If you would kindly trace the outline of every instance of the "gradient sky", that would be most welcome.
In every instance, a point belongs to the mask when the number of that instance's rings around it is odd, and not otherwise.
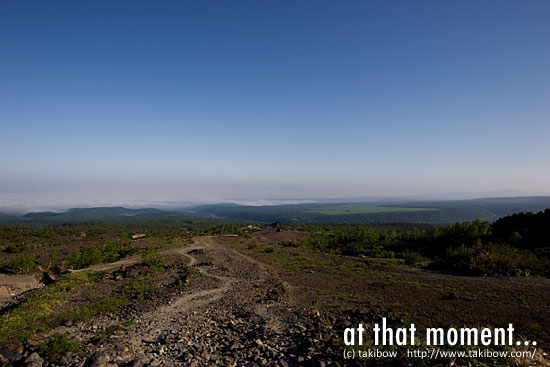
[[[510,189],[550,192],[550,2],[545,0],[403,1],[40,1],[2,0],[0,4],[0,206],[39,203],[87,203],[190,200],[237,197],[264,198],[343,197],[362,195],[406,195],[430,192],[456,192]]]

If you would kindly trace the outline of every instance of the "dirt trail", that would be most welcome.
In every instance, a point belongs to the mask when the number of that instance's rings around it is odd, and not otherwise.
[[[242,254],[223,244],[215,236],[196,237],[189,247],[168,249],[160,253],[164,256],[185,257],[187,261],[183,262],[176,259],[161,273],[157,273],[156,287],[148,290],[140,301],[121,308],[117,311],[93,318],[85,322],[65,324],[51,331],[49,335],[60,333],[68,335],[69,339],[79,341],[82,351],[67,356],[53,365],[62,367],[83,366],[123,367],[164,366],[276,366],[303,365],[318,366],[331,364],[322,348],[319,319],[313,324],[292,310],[288,285],[281,281],[276,271],[268,265]],[[127,268],[142,261],[138,255],[112,263],[96,265],[87,269],[99,271],[116,271],[123,265]],[[114,277],[106,276],[103,281],[117,281]],[[192,279],[188,284],[181,279]],[[46,363],[43,367],[54,366]]]
[[[85,346],[82,353],[89,358],[104,358],[103,353],[114,363],[119,365],[182,366],[202,366],[272,365],[287,366],[299,358],[298,354],[303,353],[302,361],[309,357],[307,348],[300,347],[300,342],[296,340],[296,323],[291,313],[286,286],[280,281],[276,272],[268,266],[219,243],[215,237],[196,237],[190,247],[165,250],[162,255],[185,256],[188,260],[187,265],[201,275],[169,298],[146,300],[153,305],[145,310],[131,308],[110,318],[96,320],[85,325],[58,330],[69,333],[81,340],[90,340],[94,334],[124,320],[131,319],[135,322],[98,345],[91,343]],[[105,271],[117,269],[123,262],[126,267],[139,261],[136,256],[120,262],[93,267]],[[82,361],[77,358],[73,365],[77,365]]]
[[[150,336],[154,335],[160,328],[156,323],[170,321],[177,322],[181,314],[201,310],[205,307],[226,297],[226,306],[236,301],[235,294],[242,295],[242,291],[249,288],[258,287],[269,279],[271,285],[276,286],[280,285],[265,265],[220,245],[211,237],[200,237],[194,239],[193,245],[189,247],[169,250],[163,254],[181,254],[189,259],[188,267],[198,265],[197,257],[204,253],[209,254],[208,259],[215,259],[215,264],[196,267],[203,277],[214,282],[215,286],[211,288],[194,291],[190,291],[170,303],[159,308],[148,315],[144,315],[144,320],[148,326],[146,332]],[[250,301],[251,295],[244,297],[239,297],[239,301]],[[238,270],[248,269],[246,276]],[[246,284],[252,280],[254,284]]]
[[[169,314],[174,313],[180,313],[212,302],[220,298],[222,294],[230,290],[230,288],[237,280],[232,277],[223,276],[214,274],[203,267],[199,267],[198,270],[201,274],[219,282],[216,288],[204,290],[187,294],[177,299],[169,305],[164,306],[159,309],[154,311],[153,318],[157,317],[159,312]],[[189,259],[187,266],[191,267],[198,263],[197,258],[190,253],[197,251],[205,251],[216,244],[209,238],[196,238],[191,247],[173,249],[163,252],[163,255],[176,254],[182,255]]]
[[[0,274],[0,303],[6,302],[10,301],[13,297],[17,296],[27,291],[39,288],[44,285],[39,280],[39,274],[29,275],[16,275]],[[72,270],[74,273],[86,271],[110,272],[118,270],[123,266],[128,267],[139,263],[143,260],[139,254],[113,262],[94,265],[80,269]],[[186,256],[189,260],[188,266],[193,266],[196,262],[195,258],[187,254],[188,252],[199,249],[203,249],[208,246],[203,243],[201,239],[194,239],[193,243],[190,247],[169,249],[161,252],[161,256],[176,255],[181,255]]]
[[[94,265],[86,268],[75,270],[72,272],[78,272],[90,270],[97,271],[114,271],[119,269],[123,265],[127,267],[141,262],[142,260],[141,255],[135,255],[114,262]],[[182,248],[175,248],[162,251],[160,254],[164,256],[170,255],[179,254],[186,256],[191,260],[189,261],[194,261],[193,258],[187,255],[187,252],[201,248],[203,248],[195,239],[192,245],[188,247]],[[193,262],[187,265],[191,267],[194,263]]]

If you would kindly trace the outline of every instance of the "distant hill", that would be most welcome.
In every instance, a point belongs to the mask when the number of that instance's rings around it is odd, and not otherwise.
[[[352,224],[375,223],[414,223],[445,224],[479,219],[493,222],[505,216],[521,212],[537,212],[550,208],[550,197],[546,196],[493,198],[446,201],[403,201],[335,203],[328,203],[258,206],[247,206],[231,204],[202,205],[186,211],[171,211],[148,208],[144,209],[131,209],[120,207],[74,208],[61,213],[48,212],[30,213],[20,216],[0,214],[0,224],[33,223],[96,222],[101,221],[140,221],[169,219],[212,218],[252,222],[315,223],[343,223]]]
[[[9,215],[1,213],[0,214],[0,223],[3,224],[8,224],[20,222],[20,217],[13,215]]]
[[[128,221],[160,219],[171,219],[175,218],[188,219],[190,216],[181,212],[167,211],[149,208],[145,209],[129,209],[121,207],[99,207],[95,208],[73,208],[61,213],[49,212],[42,212],[30,213],[20,216],[8,215],[0,214],[0,223],[8,224],[17,223],[58,223],[71,222]]]

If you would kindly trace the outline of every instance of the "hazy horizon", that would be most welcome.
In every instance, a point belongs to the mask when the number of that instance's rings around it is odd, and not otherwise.
[[[542,196],[550,196],[550,194],[543,192],[525,192],[514,190],[496,190],[485,192],[430,193],[415,195],[385,196],[355,196],[286,198],[278,197],[265,198],[245,196],[239,197],[174,197],[167,199],[154,198],[148,199],[133,197],[120,197],[108,199],[91,196],[85,201],[81,198],[64,196],[62,200],[56,197],[46,197],[42,194],[24,197],[14,196],[4,193],[0,193],[0,213],[19,215],[34,212],[62,212],[74,208],[112,207],[124,207],[132,209],[142,209],[149,208],[167,210],[179,210],[202,205],[215,204],[232,204],[256,206],[275,205],[283,205],[336,202],[369,202],[373,203],[396,202],[402,201],[407,202],[469,200],[473,199]]]
[[[238,201],[251,203],[361,197],[403,197],[463,193],[512,192],[542,194],[550,192],[550,49],[544,46],[550,33],[550,3],[542,1],[457,2],[421,1],[292,2],[288,1],[82,2],[65,1],[43,2],[4,1],[0,3],[0,156],[0,210],[60,210],[76,206],[157,205],[171,207],[185,203]]]

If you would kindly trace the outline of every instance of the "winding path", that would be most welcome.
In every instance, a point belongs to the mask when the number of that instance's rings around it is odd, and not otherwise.
[[[111,353],[121,353],[125,350],[136,350],[143,351],[148,355],[158,355],[162,365],[168,366],[187,365],[211,365],[215,362],[222,365],[227,365],[212,353],[239,345],[253,345],[242,349],[242,353],[247,353],[259,347],[268,348],[267,342],[271,340],[275,343],[277,336],[282,334],[286,324],[280,319],[280,310],[289,306],[282,299],[285,293],[284,286],[270,267],[219,243],[215,237],[196,237],[191,246],[164,251],[163,255],[177,254],[184,256],[189,260],[187,265],[196,268],[201,275],[197,283],[184,290],[180,295],[167,304],[160,305],[154,310],[141,315],[134,326],[128,328],[122,338],[125,342],[115,348]],[[201,256],[208,256],[208,262],[199,262]],[[190,363],[182,363],[188,358]],[[167,341],[158,344],[157,340]],[[230,354],[235,355],[236,351],[232,350]]]

